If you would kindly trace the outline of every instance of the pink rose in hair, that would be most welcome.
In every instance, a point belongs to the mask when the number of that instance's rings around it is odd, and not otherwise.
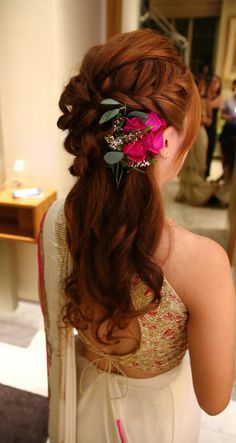
[[[150,112],[146,121],[143,120],[138,117],[129,118],[125,118],[124,132],[128,133],[138,129],[142,132],[148,127],[150,126],[149,131],[136,141],[128,144],[124,145],[123,149],[123,153],[132,161],[137,162],[141,162],[145,160],[147,155],[147,151],[153,152],[154,154],[158,154],[160,150],[164,145],[163,135],[163,131],[166,126],[166,121],[153,112]]]
[[[137,141],[124,145],[123,149],[122,150],[125,155],[131,160],[135,162],[141,162],[145,160],[146,156],[146,150],[144,145],[143,144],[143,139],[138,139]]]

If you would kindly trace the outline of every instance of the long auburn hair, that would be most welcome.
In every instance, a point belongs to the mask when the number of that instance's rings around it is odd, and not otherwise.
[[[194,140],[200,120],[199,95],[191,72],[183,65],[170,41],[153,31],[144,29],[118,35],[103,45],[94,47],[88,51],[83,60],[78,74],[70,79],[61,96],[59,103],[62,114],[58,120],[58,127],[67,132],[64,144],[66,150],[75,157],[70,172],[78,178],[65,200],[65,213],[67,228],[67,241],[72,260],[72,271],[65,283],[66,302],[63,321],[79,329],[86,329],[90,323],[95,339],[104,344],[99,327],[107,320],[106,344],[114,338],[114,331],[126,327],[132,318],[153,309],[159,300],[163,281],[163,273],[161,268],[153,259],[161,237],[164,223],[164,213],[154,167],[150,165],[143,174],[133,170],[128,173],[118,188],[113,178],[111,170],[104,162],[104,136],[111,132],[111,122],[99,126],[99,121],[104,111],[101,101],[106,98],[112,98],[127,105],[127,111],[134,110],[153,111],[165,119],[168,126],[172,124],[180,134],[186,124],[186,131],[182,152],[186,152]],[[130,294],[134,275],[138,275],[153,292],[153,301],[143,309],[135,311]],[[94,314],[99,311],[99,318]]]

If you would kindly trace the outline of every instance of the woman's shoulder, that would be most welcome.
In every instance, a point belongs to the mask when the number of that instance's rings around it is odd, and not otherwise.
[[[212,273],[216,268],[224,263],[229,265],[228,257],[225,251],[221,245],[215,241],[209,238],[192,232],[186,229],[176,225],[175,232],[175,241],[176,255],[181,256],[185,266],[186,272],[187,270],[190,276],[194,276],[199,273],[203,274]]]
[[[208,255],[212,256],[212,253],[227,255],[221,245],[215,241],[205,236],[200,235],[193,232],[177,224],[174,224],[173,227],[174,246],[179,250],[183,249],[189,253],[187,254],[193,255],[193,257],[196,257],[196,253],[201,254],[205,257]]]
[[[164,267],[164,272],[167,278],[175,289],[178,294],[188,307],[204,294],[213,293],[222,281],[226,282],[231,279],[231,275],[230,266],[227,254],[224,250],[218,243],[211,239],[194,233],[177,225],[174,225],[172,238],[173,237],[171,253]]]

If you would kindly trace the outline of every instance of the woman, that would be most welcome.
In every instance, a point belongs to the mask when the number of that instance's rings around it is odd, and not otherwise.
[[[206,129],[208,137],[207,159],[206,176],[207,178],[210,174],[210,167],[212,158],[214,151],[216,141],[217,129],[217,117],[219,109],[221,109],[223,104],[223,99],[221,95],[222,82],[220,76],[214,74],[207,90],[207,99],[209,100],[212,116],[212,121],[210,125],[206,125]]]
[[[222,154],[222,163],[224,172],[223,177],[226,184],[230,185],[231,183],[233,172],[235,165],[236,138],[236,78],[232,82],[232,90],[233,94],[230,98],[225,101],[222,111],[221,117],[225,122],[222,131],[220,135],[220,139]]]
[[[49,364],[49,434],[51,443],[92,443],[131,442],[196,443],[198,438],[200,406],[209,414],[217,414],[225,408],[230,398],[233,376],[234,296],[230,267],[226,255],[220,246],[209,239],[197,236],[181,228],[165,216],[160,194],[162,186],[177,174],[198,129],[200,117],[199,95],[191,74],[181,62],[170,42],[151,30],[139,30],[112,38],[108,43],[93,48],[85,55],[78,75],[72,78],[62,94],[59,105],[62,113],[57,126],[67,131],[64,148],[74,156],[71,172],[77,179],[64,204],[58,202],[50,208],[43,225],[40,241],[40,254],[41,296],[45,318]],[[188,345],[192,369],[184,357]]]
[[[207,164],[207,159],[208,137],[206,128],[210,127],[212,123],[212,112],[210,102],[206,97],[207,81],[202,79],[198,86],[201,99],[201,124],[195,141],[191,149],[188,153],[187,157],[182,168],[179,176],[180,180],[178,193],[175,199],[178,202],[185,202],[194,206],[201,206],[207,204],[213,196],[218,197],[218,192],[219,184],[206,181],[205,176]]]

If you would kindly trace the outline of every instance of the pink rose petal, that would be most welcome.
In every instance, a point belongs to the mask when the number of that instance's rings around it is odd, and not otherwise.
[[[162,133],[154,133],[150,132],[141,139],[146,150],[147,151],[154,152],[152,153],[158,154],[160,150],[163,146],[164,145]]]
[[[157,153],[163,148],[164,144],[163,133],[161,132],[157,133],[153,133],[153,146],[154,150],[148,149],[151,150],[153,152],[157,152]]]
[[[152,126],[152,130],[153,132],[158,131],[161,129],[163,129],[166,127],[166,123],[164,119],[163,119],[153,112],[150,112],[149,115],[148,119],[145,122],[145,126],[151,125]]]
[[[144,130],[146,126],[145,127],[144,121],[137,117],[128,118],[126,117],[125,119],[124,132],[128,133],[128,132],[139,129]]]
[[[142,143],[142,140],[137,140],[136,142],[124,145],[123,152],[129,159],[135,162],[142,162],[146,157],[146,151]]]

